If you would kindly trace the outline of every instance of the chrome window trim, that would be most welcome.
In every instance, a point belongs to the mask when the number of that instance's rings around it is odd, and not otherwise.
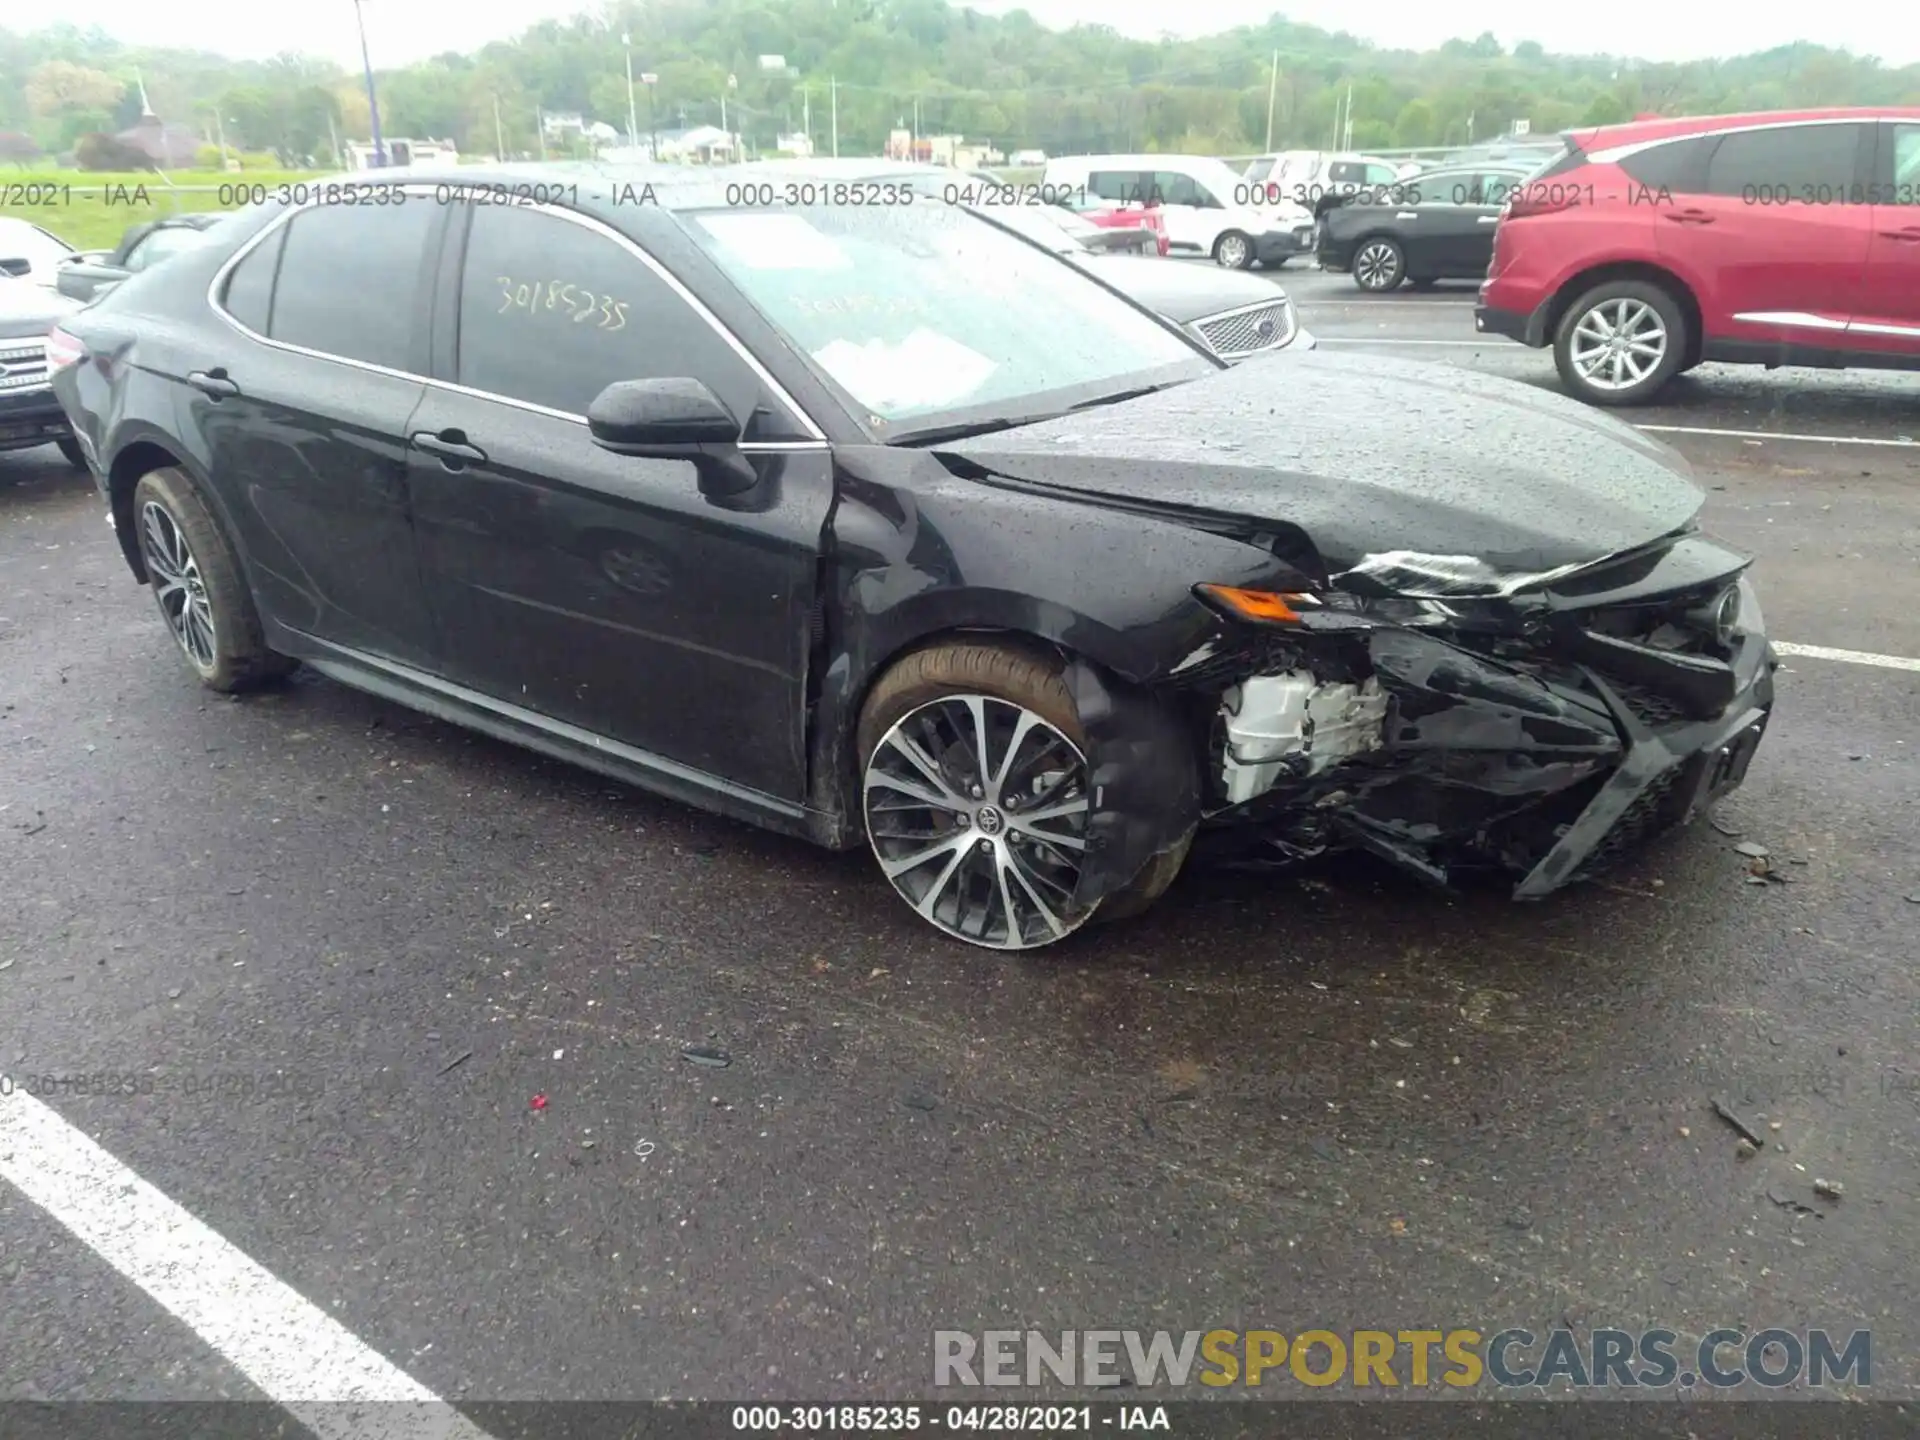
[[[288,208],[262,228],[221,264],[205,292],[208,305],[228,326],[251,341],[274,349],[498,403],[529,412],[586,425],[585,416],[432,377],[320,351],[264,336],[242,323],[226,309],[220,297],[231,274],[262,243],[301,214],[326,202],[321,197]],[[693,293],[640,246],[597,219],[546,203],[511,207],[542,211],[606,237],[637,259],[695,312],[746,365],[777,401],[806,429],[808,439],[796,442],[747,442],[740,447],[762,451],[829,448],[824,431],[734,334]],[[433,195],[440,188],[420,181],[394,186],[408,195]]]
[[[1590,163],[1614,163],[1657,146],[1760,131],[1823,125],[1859,124],[1872,125],[1890,123],[1891,116],[1853,116],[1781,121],[1768,121],[1731,125],[1622,144],[1606,150],[1591,152],[1586,157]]]

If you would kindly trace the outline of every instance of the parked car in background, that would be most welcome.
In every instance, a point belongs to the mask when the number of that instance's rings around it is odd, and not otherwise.
[[[80,253],[61,265],[56,273],[56,286],[61,294],[80,300],[89,300],[131,275],[154,265],[173,254],[202,242],[208,229],[226,216],[222,213],[181,215],[135,225],[127,230],[113,251]]]
[[[838,848],[865,847],[910,911],[955,941],[1025,950],[1145,908],[1172,883],[1201,830],[1277,857],[1361,848],[1432,882],[1479,865],[1516,875],[1515,896],[1534,899],[1598,871],[1651,834],[1691,821],[1742,781],[1769,720],[1774,663],[1743,557],[1696,531],[1702,494],[1663,444],[1536,389],[1450,367],[1321,353],[1230,368],[1168,323],[972,210],[943,204],[762,204],[704,167],[632,175],[598,166],[420,168],[390,182],[419,203],[264,205],[72,315],[55,338],[57,393],[78,429],[127,564],[203,685],[234,692],[306,663],[341,682],[689,803]],[[447,187],[544,186],[545,204],[430,204]]]
[[[1442,279],[1483,278],[1489,268],[1498,222],[1508,194],[1531,174],[1529,170],[1485,166],[1428,172],[1393,184],[1384,196],[1370,192],[1354,196],[1328,210],[1321,218],[1317,256],[1322,268],[1352,274],[1359,289],[1383,294],[1406,282],[1422,289]]]
[[[1139,209],[1123,209],[1095,197],[1087,197],[1075,190],[1055,199],[1054,207],[1101,231],[1126,237],[1129,242],[1141,230],[1150,238],[1152,252],[1164,257],[1170,254],[1171,248],[1163,215],[1158,207]]]
[[[1486,164],[1535,169],[1552,162],[1564,152],[1564,141],[1558,136],[1541,139],[1526,137],[1513,137],[1466,147],[1451,153],[1442,160],[1428,163],[1423,169],[1451,169]]]
[[[753,184],[762,176],[872,184],[905,183],[931,202],[962,204],[1076,264],[1136,302],[1163,315],[1231,363],[1291,347],[1310,350],[1318,342],[1301,328],[1289,296],[1275,285],[1254,276],[1165,263],[1156,258],[1112,252],[1104,238],[1152,232],[1097,229],[1059,205],[1043,203],[1033,186],[1002,185],[945,168],[913,163],[842,158],[761,162],[728,171],[740,183]]]
[[[33,284],[50,288],[55,287],[59,268],[72,260],[78,253],[74,248],[43,227],[17,217],[0,216],[0,274],[27,280]]]
[[[1257,159],[1246,169],[1246,182],[1259,185],[1267,203],[1290,203],[1303,207],[1318,219],[1334,206],[1361,193],[1384,192],[1400,180],[1408,165],[1383,158],[1343,152],[1298,151]]]
[[[79,308],[76,303],[43,286],[13,275],[3,263],[12,258],[4,248],[6,236],[0,234],[0,453],[56,444],[69,463],[80,468],[85,456],[51,387],[48,347],[50,334],[60,321]]]
[[[1511,193],[1476,314],[1477,329],[1552,350],[1567,390],[1592,404],[1629,405],[1650,401],[1676,376],[1707,360],[1761,365],[1920,369],[1920,107],[1788,112],[1651,120],[1569,134],[1559,157]]]
[[[1268,201],[1262,188],[1250,185],[1221,161],[1212,158],[1165,154],[1082,156],[1049,160],[1041,187],[1042,194],[1082,193],[1126,210],[1159,209],[1173,252],[1208,255],[1225,268],[1247,269],[1257,264],[1277,266],[1314,248],[1312,212],[1288,201]]]

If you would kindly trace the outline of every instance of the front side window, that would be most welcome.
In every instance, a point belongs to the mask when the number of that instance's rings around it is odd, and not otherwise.
[[[1761,203],[1844,203],[1855,189],[1863,125],[1838,123],[1787,126],[1731,133],[1722,138],[1707,163],[1705,193]]]
[[[656,378],[694,378],[706,383],[744,425],[761,399],[756,377],[705,321],[638,256],[610,236],[554,213],[525,207],[483,206],[473,208],[461,280],[454,381],[469,389],[581,416],[604,388],[619,381]]]
[[[1167,205],[1198,207],[1204,203],[1200,188],[1192,176],[1183,172],[1155,172],[1152,178],[1153,188],[1152,202]]]
[[[1095,171],[1088,176],[1087,191],[1103,200],[1117,204],[1142,203],[1145,189],[1140,175],[1136,172],[1108,171]]]
[[[1476,183],[1478,177],[1471,172],[1434,172],[1406,182],[1403,188],[1420,207],[1451,206],[1475,203]]]
[[[688,212],[689,229],[736,286],[845,394],[883,426],[955,411],[1030,415],[1052,404],[1206,374],[1215,368],[1155,318],[1116,296],[1070,263],[1035,248],[960,208],[916,206],[896,209],[822,208],[804,211],[710,210]]]
[[[268,334],[272,339],[329,355],[403,371],[421,368],[416,322],[419,301],[429,280],[428,242],[439,207],[419,195],[400,203],[383,205],[322,205],[299,212],[287,224]]]

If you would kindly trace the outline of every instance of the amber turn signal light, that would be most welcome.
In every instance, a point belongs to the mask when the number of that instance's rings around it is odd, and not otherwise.
[[[1269,592],[1202,583],[1197,588],[1205,597],[1231,612],[1246,619],[1266,623],[1298,623],[1302,618],[1296,606],[1312,604],[1311,597],[1302,594]]]

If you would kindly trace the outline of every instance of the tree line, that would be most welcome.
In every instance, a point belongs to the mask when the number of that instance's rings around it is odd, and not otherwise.
[[[632,103],[642,131],[726,121],[759,153],[804,129],[824,153],[836,127],[843,154],[878,153],[893,128],[960,135],[1007,149],[1257,152],[1271,139],[1277,148],[1333,145],[1341,116],[1351,116],[1350,143],[1360,149],[1457,145],[1498,135],[1524,120],[1536,134],[1627,119],[1638,113],[1718,113],[1810,106],[1920,103],[1920,66],[1898,67],[1809,43],[1685,65],[1643,62],[1624,56],[1551,54],[1530,41],[1507,50],[1488,33],[1425,51],[1392,49],[1280,18],[1197,40],[1134,41],[1102,25],[1050,31],[1022,10],[992,17],[935,0],[611,0],[564,22],[539,23],[512,40],[376,73],[383,132],[393,136],[450,139],[465,153],[532,154],[561,145],[539,134],[540,114],[570,112],[626,130],[629,113],[624,35],[631,35],[633,71],[658,76]],[[295,51],[262,62],[124,45],[99,29],[62,25],[25,34],[0,29],[0,161],[70,155],[82,137],[116,134],[140,116],[136,72],[161,118],[287,163],[335,163],[337,141],[370,136],[369,107],[360,75]]]

